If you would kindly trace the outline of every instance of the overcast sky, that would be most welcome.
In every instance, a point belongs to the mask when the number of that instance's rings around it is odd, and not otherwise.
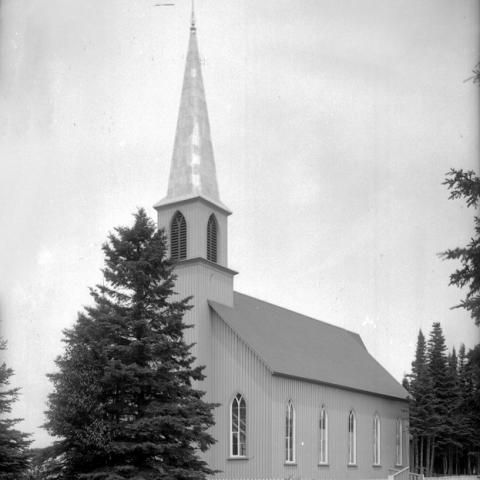
[[[237,290],[360,333],[369,351],[399,380],[410,368],[419,327],[428,335],[433,321],[440,321],[449,346],[473,345],[480,335],[466,312],[450,309],[463,295],[447,282],[455,264],[440,261],[439,251],[466,243],[472,232],[472,212],[460,201],[450,201],[442,181],[449,168],[478,168],[478,86],[467,80],[479,58],[478,2],[457,0],[238,0],[232,1],[196,0],[198,33],[221,199],[234,212],[229,221],[229,265],[240,272],[234,281]],[[51,442],[40,427],[50,385],[44,374],[54,369],[53,359],[61,352],[61,330],[72,325],[81,306],[90,302],[88,288],[101,280],[101,244],[114,226],[131,223],[133,211],[143,205],[154,216],[153,204],[165,196],[189,30],[189,1],[173,0],[174,7],[155,7],[152,0],[0,0],[0,221],[0,326],[9,343],[8,362],[15,370],[14,384],[23,388],[14,414],[26,418],[21,428],[34,433],[37,447]]]

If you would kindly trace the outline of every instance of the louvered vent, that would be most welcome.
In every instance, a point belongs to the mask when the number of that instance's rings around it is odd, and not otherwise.
[[[171,254],[171,258],[175,260],[181,260],[186,259],[187,255],[187,231],[186,222],[184,217],[181,213],[177,211],[172,220],[171,227],[171,236],[170,240]]]
[[[213,213],[209,218],[207,226],[207,260],[217,263],[217,231],[218,233],[217,221]]]

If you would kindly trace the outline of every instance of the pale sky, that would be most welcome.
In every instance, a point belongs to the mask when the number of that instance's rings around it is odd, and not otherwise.
[[[197,0],[197,27],[221,199],[234,212],[229,221],[229,266],[237,271],[236,290],[358,332],[372,355],[399,380],[409,371],[419,327],[428,335],[432,322],[440,321],[449,345],[472,347],[480,335],[466,311],[450,309],[464,294],[447,283],[456,264],[439,260],[439,251],[465,244],[473,230],[472,212],[460,201],[450,201],[442,181],[449,168],[477,169],[478,152],[478,86],[467,80],[479,58],[478,2],[458,0]],[[23,389],[14,413],[25,419],[20,428],[34,433],[37,447],[51,442],[41,426],[50,384],[44,375],[54,370],[53,358],[62,352],[61,330],[72,325],[81,306],[90,302],[88,288],[101,280],[101,245],[114,226],[131,223],[131,214],[141,205],[154,217],[153,203],[165,196],[188,37],[190,6],[187,0],[172,0],[174,7],[154,7],[155,0],[0,0],[0,216],[2,228],[0,255],[0,315],[2,334],[9,342],[8,362],[17,372],[12,382]]]

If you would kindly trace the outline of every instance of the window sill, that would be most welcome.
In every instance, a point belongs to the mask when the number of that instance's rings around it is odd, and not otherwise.
[[[402,468],[404,466],[401,464],[395,464],[395,468],[396,467]]]
[[[347,464],[347,467],[358,468],[358,464],[356,463],[351,463]]]
[[[227,461],[238,461],[247,460],[250,458],[246,456],[230,456],[232,457],[227,457]]]
[[[285,461],[284,464],[286,466],[297,466],[297,465],[296,461],[290,462]]]
[[[327,462],[319,462],[318,465],[320,467],[329,467],[329,463]]]
[[[372,467],[375,468],[382,468],[382,465],[380,464],[372,464]]]

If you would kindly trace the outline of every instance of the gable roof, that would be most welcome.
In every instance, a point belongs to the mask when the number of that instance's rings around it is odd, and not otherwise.
[[[212,301],[208,301],[211,307],[263,360],[274,375],[290,377],[393,398],[406,400],[408,392],[370,355],[358,334],[268,303],[234,291],[234,308]]]

